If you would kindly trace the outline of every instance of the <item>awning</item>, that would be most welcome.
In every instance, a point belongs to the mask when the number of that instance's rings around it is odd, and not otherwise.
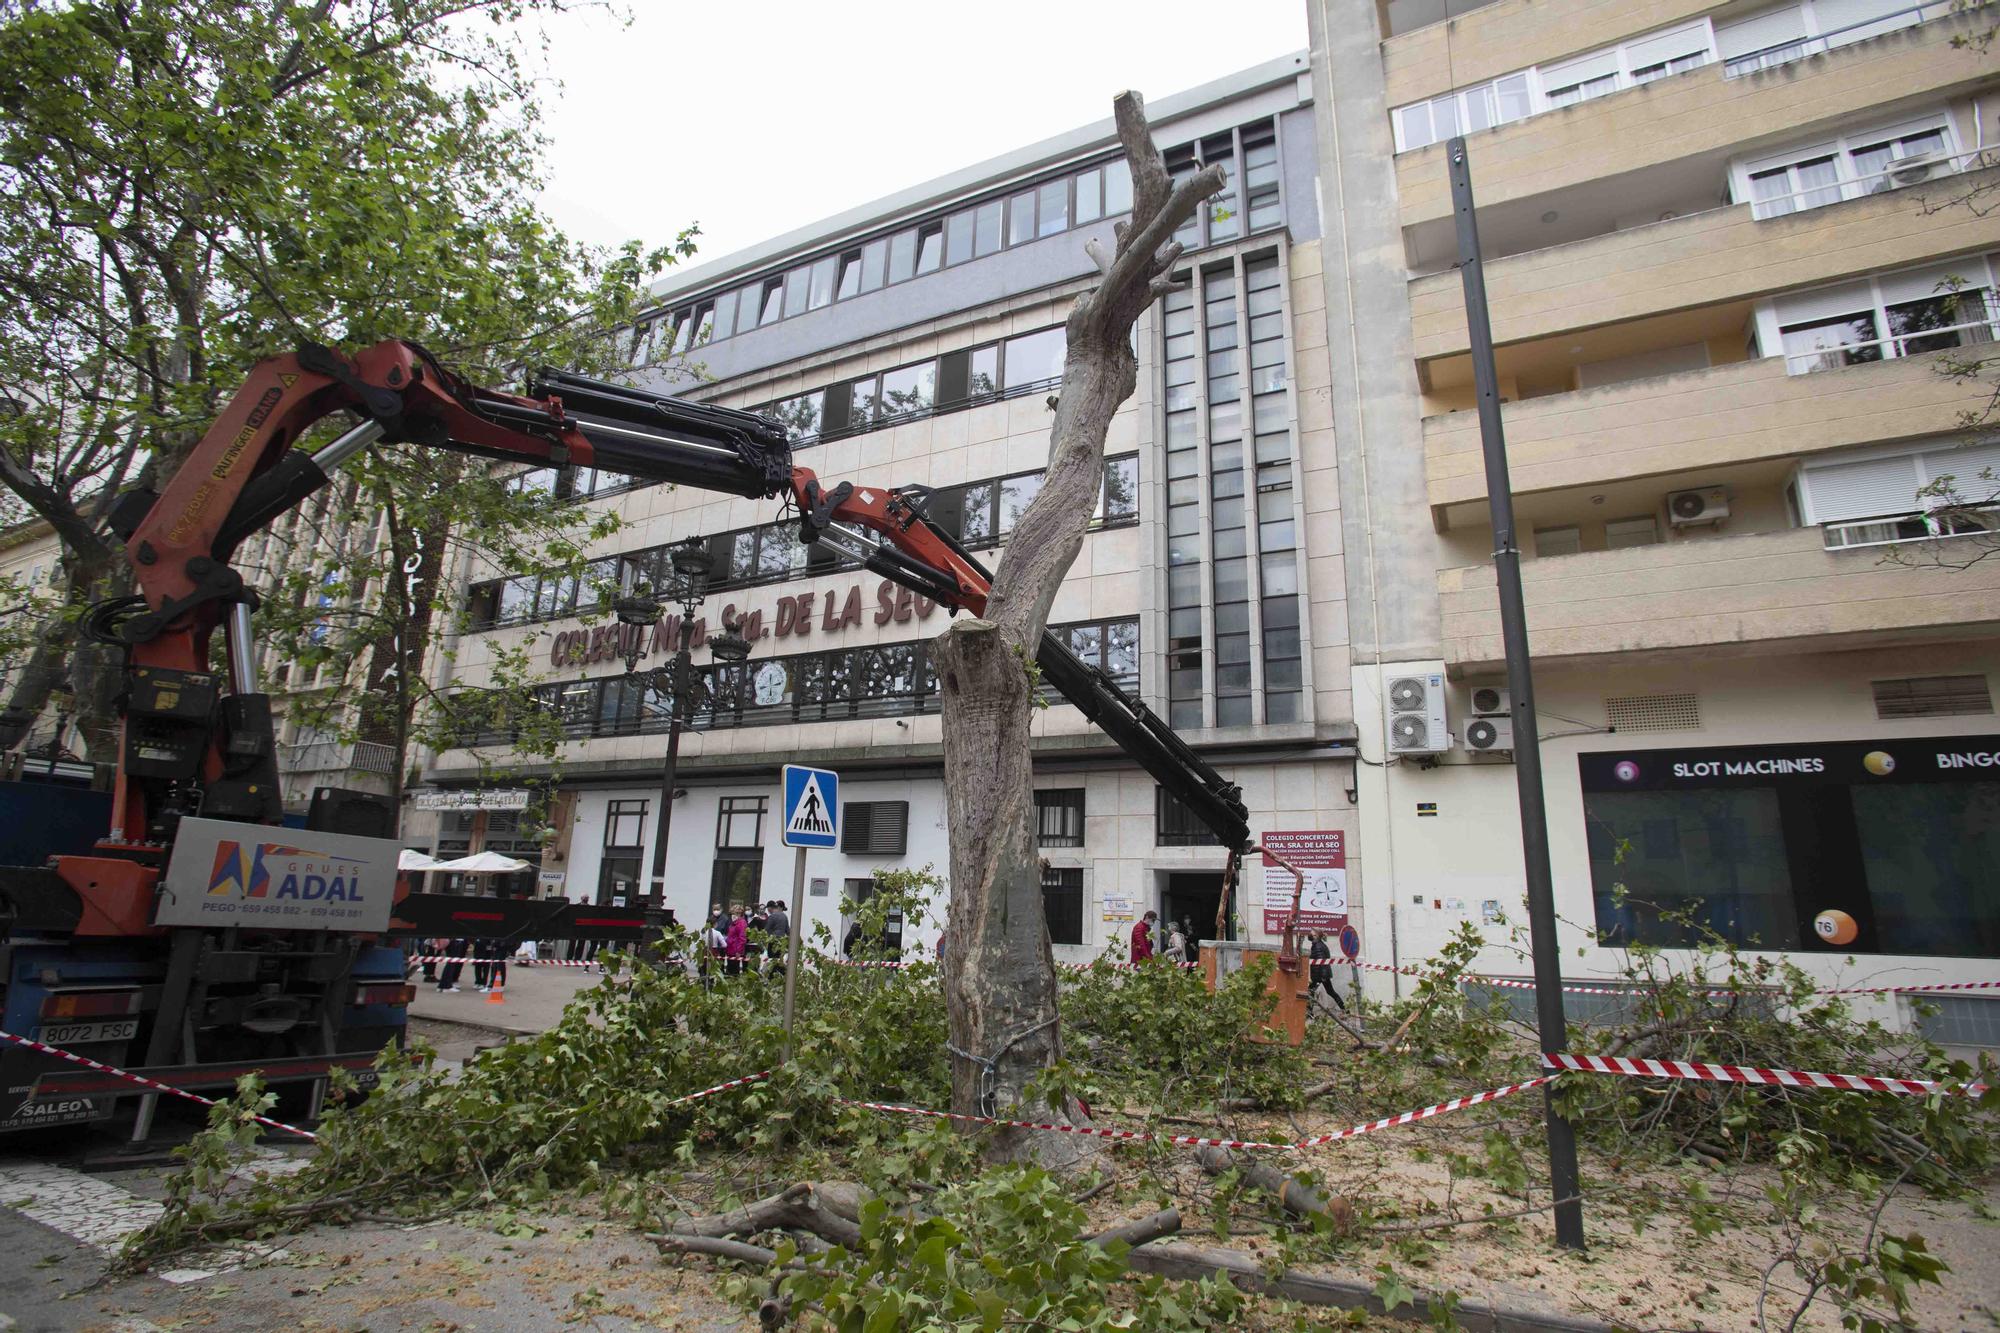
[[[439,862],[426,853],[408,849],[399,851],[398,871],[426,871],[438,868],[444,863]]]
[[[451,873],[496,874],[512,873],[534,868],[531,863],[506,856],[496,852],[482,852],[454,860],[434,863],[428,869]]]

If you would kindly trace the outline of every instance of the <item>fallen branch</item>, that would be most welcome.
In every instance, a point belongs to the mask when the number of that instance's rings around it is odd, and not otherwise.
[[[1418,1294],[1413,1304],[1389,1311],[1368,1286],[1287,1271],[1270,1277],[1259,1263],[1233,1252],[1175,1244],[1154,1244],[1131,1250],[1126,1264],[1135,1271],[1181,1280],[1201,1280],[1221,1274],[1245,1291],[1275,1295],[1306,1304],[1364,1310],[1414,1322],[1428,1321],[1429,1296]],[[1480,1308],[1466,1301],[1452,1311],[1459,1328],[1488,1333],[1609,1333],[1612,1325],[1565,1316],[1491,1306]]]
[[[1166,1235],[1178,1232],[1181,1225],[1181,1218],[1177,1209],[1169,1208],[1131,1220],[1100,1233],[1092,1238],[1092,1243],[1101,1246],[1120,1241],[1135,1248]]]
[[[1237,1111],[1265,1109],[1261,1100],[1256,1098],[1227,1098],[1217,1101],[1217,1109],[1223,1111]],[[1329,1080],[1304,1090],[1301,1094],[1302,1100],[1308,1101],[1336,1090],[1338,1080]]]
[[[762,1267],[768,1267],[776,1262],[776,1253],[764,1247],[722,1238],[668,1233],[646,1233],[646,1238],[663,1250],[729,1259]]]

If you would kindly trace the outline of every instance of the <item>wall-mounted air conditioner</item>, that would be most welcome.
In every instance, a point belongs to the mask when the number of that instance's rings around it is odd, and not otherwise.
[[[1677,527],[1720,522],[1729,516],[1728,491],[1721,486],[1670,492],[1665,499],[1670,522]]]
[[[1389,688],[1388,750],[1396,754],[1438,754],[1450,747],[1443,674],[1432,674],[1393,678]]]
[[[1949,160],[1943,153],[1925,153],[1894,161],[1888,168],[1888,177],[1898,185],[1915,184],[1943,171]]]
[[[1504,686],[1482,685],[1473,687],[1469,693],[1470,712],[1474,717],[1495,716],[1511,716],[1512,706],[1511,691]]]
[[[1467,750],[1476,752],[1509,751],[1513,750],[1514,736],[1512,719],[1501,717],[1478,717],[1468,723],[1465,732],[1465,745]]]

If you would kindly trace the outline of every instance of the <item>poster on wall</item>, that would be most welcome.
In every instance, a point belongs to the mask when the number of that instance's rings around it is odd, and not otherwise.
[[[1132,896],[1125,894],[1104,894],[1100,901],[1102,919],[1106,921],[1130,921],[1136,916]]]
[[[1346,876],[1343,833],[1338,830],[1265,833],[1262,844],[1300,870],[1305,878],[1299,904],[1299,929],[1307,931],[1338,931],[1347,924]],[[1281,934],[1290,916],[1295,884],[1293,872],[1267,856],[1264,862],[1263,930],[1268,934]]]

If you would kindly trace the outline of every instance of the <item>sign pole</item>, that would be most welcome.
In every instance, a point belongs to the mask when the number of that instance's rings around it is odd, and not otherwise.
[[[786,971],[783,999],[783,1037],[780,1064],[790,1063],[795,1006],[795,996],[799,959],[799,943],[802,933],[802,918],[807,848],[801,846],[795,849],[794,876],[791,900],[791,919],[786,952]]]
[[[1523,590],[1481,252],[1465,140],[1458,136],[1446,146],[1493,534],[1497,592],[1515,735],[1515,758],[1540,1046],[1544,1053],[1563,1053],[1567,1046],[1551,863]],[[1585,1243],[1574,1127],[1555,1107],[1553,1087],[1545,1087],[1545,1116],[1557,1242],[1565,1248],[1582,1250]]]

